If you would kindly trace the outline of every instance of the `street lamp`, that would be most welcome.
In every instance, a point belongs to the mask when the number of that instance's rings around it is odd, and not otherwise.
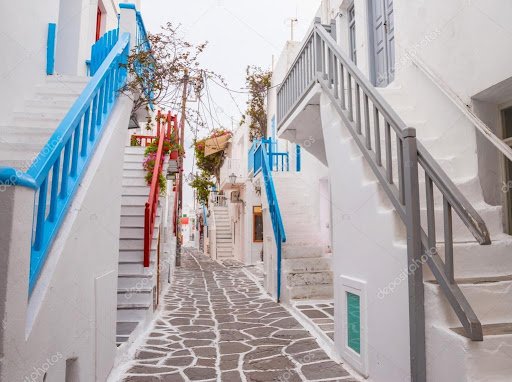
[[[215,187],[212,187],[211,191],[212,197],[215,202],[217,195],[217,193],[218,193]]]
[[[237,177],[233,172],[230,176],[229,174],[229,179],[232,185],[234,185],[236,182]]]

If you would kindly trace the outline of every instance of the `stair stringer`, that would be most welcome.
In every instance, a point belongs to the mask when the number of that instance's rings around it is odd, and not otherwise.
[[[407,269],[407,249],[404,244],[405,228],[399,217],[392,207],[349,132],[342,122],[328,96],[322,92],[320,102],[320,111],[329,171],[332,198],[333,242],[333,255],[332,266],[334,278],[335,320],[335,344],[342,358],[348,360],[350,350],[346,349],[344,314],[341,310],[345,278],[354,279],[364,286],[360,293],[366,297],[366,303],[361,308],[361,318],[363,334],[361,340],[362,345],[361,360],[362,367],[357,368],[363,375],[367,370],[370,381],[387,382],[410,381],[409,327]]]

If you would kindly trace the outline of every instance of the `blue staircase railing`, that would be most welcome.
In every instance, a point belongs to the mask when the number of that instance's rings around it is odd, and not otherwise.
[[[111,51],[114,46],[118,41],[119,30],[117,28],[107,32],[91,46],[91,58],[89,64],[89,75],[93,76],[100,67],[103,62]]]
[[[44,265],[50,248],[58,232],[89,163],[99,142],[109,115],[119,94],[119,90],[127,80],[127,62],[129,51],[130,34],[125,33],[114,46],[97,69],[86,87],[72,106],[26,173],[16,169],[7,167],[0,167],[0,183],[29,187],[36,191],[35,215],[31,251],[29,278],[29,293],[31,293]]]
[[[286,163],[282,161],[287,157],[287,153],[271,153],[272,143],[272,139],[262,139],[260,140],[255,140],[249,152],[249,171],[256,175],[261,172],[264,180],[269,212],[271,219],[277,250],[277,301],[279,302],[281,298],[282,248],[282,243],[286,242],[286,235],[272,176],[272,171],[279,171],[277,163]],[[282,158],[275,162],[273,158]]]
[[[115,44],[86,87],[57,128],[42,151],[36,162],[28,169],[27,174],[34,179],[37,196],[36,217],[33,238],[29,279],[29,291],[32,291],[47,257],[48,251],[59,229],[82,178],[93,155],[104,129],[105,124],[119,94],[118,90],[125,83],[127,76],[126,65],[129,52],[130,35],[126,33]]]
[[[155,69],[155,65],[153,63],[155,60],[152,54],[152,50],[150,41],[140,12],[136,11],[136,21],[137,25],[136,32],[136,43],[135,48],[138,53],[145,53],[144,56],[147,54],[143,63],[138,62],[134,62],[134,68],[137,74],[144,82],[143,86],[143,91],[149,103],[150,108],[153,110],[153,102],[152,102],[154,95],[153,82],[152,80]]]

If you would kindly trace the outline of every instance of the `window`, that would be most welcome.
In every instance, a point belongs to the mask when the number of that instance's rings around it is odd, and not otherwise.
[[[263,240],[263,226],[262,207],[260,206],[253,206],[253,242],[262,242]]]
[[[353,62],[357,65],[356,43],[355,26],[355,12],[354,5],[351,5],[351,6],[348,10],[349,35],[349,41],[350,57]]]
[[[342,346],[340,352],[345,361],[365,377],[368,377],[367,326],[366,282],[362,280],[353,278],[346,276],[340,276],[340,291],[338,303],[340,307],[341,319],[341,330]]]
[[[356,353],[360,354],[361,350],[360,345],[361,340],[360,331],[360,296],[349,292],[348,291],[346,296],[347,302],[347,329],[347,343],[348,347],[355,351]]]

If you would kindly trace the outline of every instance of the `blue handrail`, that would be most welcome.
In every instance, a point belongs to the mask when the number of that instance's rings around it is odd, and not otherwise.
[[[72,106],[26,174],[21,174],[19,184],[27,184],[27,178],[34,181],[28,186],[36,189],[36,216],[32,242],[29,279],[29,293],[32,291],[39,276],[52,243],[58,231],[100,139],[107,119],[119,94],[118,90],[125,83],[127,76],[126,66],[129,50],[130,35],[126,32],[114,46],[79,97]],[[5,175],[10,169],[3,169]]]
[[[277,300],[279,303],[281,296],[281,280],[282,258],[282,243],[286,242],[286,235],[278,201],[272,176],[272,172],[268,160],[268,156],[264,147],[264,145],[260,145],[261,151],[261,165],[265,186],[269,211],[270,215],[277,249]]]
[[[286,235],[272,176],[272,171],[289,171],[288,153],[282,152],[272,152],[273,144],[272,139],[259,139],[254,140],[248,154],[249,172],[252,172],[254,176],[262,172],[272,225],[277,248],[277,300],[279,303],[281,296],[281,283],[282,243],[286,242]]]
[[[149,106],[153,111],[153,105],[152,100],[154,95],[152,83],[151,79],[155,70],[155,66],[146,62],[144,63],[134,62],[134,67],[136,72],[139,77],[145,80],[148,79],[148,83],[143,84],[143,91],[149,102]],[[140,12],[136,11],[136,18],[137,25],[136,34],[136,44],[135,48],[138,53],[146,53],[149,55],[148,59],[155,61],[151,51],[151,44]]]

